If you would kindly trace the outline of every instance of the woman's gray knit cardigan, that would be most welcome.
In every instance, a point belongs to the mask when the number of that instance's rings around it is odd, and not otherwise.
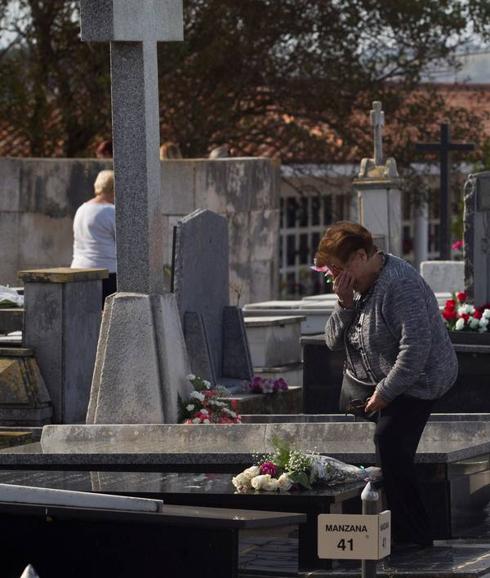
[[[367,370],[377,383],[376,391],[387,401],[391,401],[402,393],[424,399],[438,399],[455,383],[458,368],[456,355],[445,326],[434,293],[414,268],[402,259],[390,254],[376,282],[371,296],[364,305],[360,320],[362,327],[360,341],[365,353],[364,359],[368,366]],[[344,348],[344,333],[355,316],[355,309],[343,309],[338,303],[326,324],[325,337],[327,346],[333,350]]]

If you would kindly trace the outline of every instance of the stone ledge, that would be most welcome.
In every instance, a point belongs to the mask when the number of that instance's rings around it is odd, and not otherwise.
[[[231,400],[236,401],[236,411],[240,414],[292,414],[301,413],[303,402],[303,388],[300,386],[291,386],[288,390],[265,394],[245,392],[241,394],[234,394],[230,397],[222,398],[221,401],[229,402]]]
[[[300,315],[296,315],[292,316],[261,316],[257,317],[251,316],[244,318],[246,328],[253,327],[259,327],[282,326],[290,324],[300,323],[306,319],[306,316]]]
[[[21,347],[0,347],[0,357],[31,357],[35,354],[32,349]]]
[[[109,277],[109,273],[107,269],[77,269],[66,267],[18,271],[18,278],[25,283],[64,283],[88,281],[99,280],[105,279]]]

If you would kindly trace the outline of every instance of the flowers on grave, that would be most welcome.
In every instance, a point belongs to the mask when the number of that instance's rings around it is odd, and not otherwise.
[[[288,384],[285,379],[281,377],[277,379],[266,378],[259,376],[254,376],[252,380],[247,387],[248,391],[252,393],[274,393],[288,390],[289,388]]]
[[[315,257],[313,266],[309,267],[314,271],[323,273],[325,278],[325,282],[328,283],[332,283],[333,281],[333,274],[329,267],[325,265],[323,266],[318,266]]]
[[[454,242],[453,242],[451,246],[451,248],[453,252],[453,258],[456,260],[463,260],[464,242],[463,240],[458,240]]]
[[[12,308],[23,307],[24,303],[24,297],[18,294],[16,290],[9,287],[0,285],[0,308]]]
[[[457,292],[453,294],[451,299],[447,300],[444,308],[442,314],[446,325],[450,331],[470,331],[482,333],[490,331],[490,304],[477,307],[467,302],[467,296],[465,292]]]
[[[375,479],[380,476],[380,469],[372,467],[366,469],[342,462],[328,456],[323,456],[313,452],[308,452],[292,448],[284,441],[274,438],[273,443],[274,451],[270,454],[257,457],[255,464],[232,478],[232,482],[237,491],[241,493],[252,491],[285,491],[307,489],[322,485],[330,486],[345,483]]]
[[[179,398],[180,412],[180,422],[187,424],[230,424],[241,423],[241,417],[236,411],[236,400],[224,401],[222,400],[230,395],[226,389],[219,386],[213,386],[209,381],[189,373],[187,377],[194,389],[186,399]]]

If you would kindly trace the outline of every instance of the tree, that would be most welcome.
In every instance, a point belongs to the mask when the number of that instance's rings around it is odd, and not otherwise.
[[[388,135],[390,151],[403,161],[407,158],[407,140],[425,137],[436,129],[442,113],[454,123],[454,135],[474,136],[480,126],[476,116],[460,108],[448,109],[434,86],[421,85],[422,75],[430,63],[451,61],[457,48],[465,43],[475,29],[483,33],[490,9],[487,2],[448,0],[282,0],[279,5],[277,0],[194,0],[187,6],[185,43],[160,46],[162,125],[165,138],[179,142],[186,156],[203,155],[212,146],[226,142],[239,154],[270,151],[287,161],[342,161],[369,155],[371,138],[366,120],[372,99],[382,100],[389,122],[395,129]]]
[[[26,153],[32,156],[74,156],[86,154],[88,147],[96,137],[110,134],[110,103],[109,52],[107,46],[81,43],[79,37],[79,17],[78,2],[58,0],[0,0],[0,25],[7,42],[0,53],[0,116],[4,130],[14,139],[25,143]],[[3,154],[10,154],[9,150],[4,147]]]
[[[388,135],[390,152],[402,161],[408,157],[406,140],[423,139],[435,130],[442,113],[451,120],[455,137],[471,138],[479,131],[479,117],[463,109],[445,107],[442,96],[432,86],[420,84],[429,64],[451,61],[455,50],[476,33],[487,38],[490,7],[485,0],[271,0],[185,0],[185,42],[159,45],[161,121],[162,141],[177,141],[185,157],[206,155],[212,147],[227,143],[235,154],[276,154],[286,161],[338,162],[370,154],[370,136],[366,120],[372,99],[381,99],[390,123],[395,129]],[[30,145],[30,154],[61,154],[70,156],[87,154],[97,138],[107,137],[110,124],[110,96],[107,46],[79,42],[79,14],[76,2],[59,0],[0,0],[0,28],[9,29],[12,42],[0,55],[0,115]]]

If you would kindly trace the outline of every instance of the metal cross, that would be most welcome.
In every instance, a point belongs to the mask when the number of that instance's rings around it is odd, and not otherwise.
[[[471,151],[475,149],[474,143],[452,143],[450,137],[450,129],[447,123],[440,124],[440,142],[432,143],[415,143],[416,150],[422,152],[435,152],[439,154],[440,160],[440,259],[445,260],[450,259],[450,248],[451,238],[450,234],[451,224],[451,213],[449,209],[449,153],[452,151]]]

